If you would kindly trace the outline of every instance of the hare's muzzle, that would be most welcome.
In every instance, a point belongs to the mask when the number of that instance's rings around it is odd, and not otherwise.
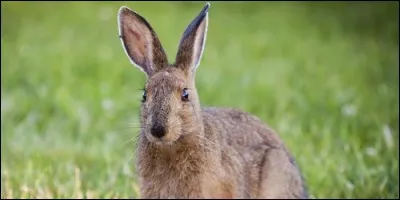
[[[157,138],[163,138],[161,137],[165,136],[166,131],[165,126],[164,126],[159,123],[155,123],[154,126],[153,124],[150,131],[153,136]]]

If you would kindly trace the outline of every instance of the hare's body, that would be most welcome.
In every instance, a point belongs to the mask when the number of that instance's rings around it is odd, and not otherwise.
[[[141,177],[142,185],[141,189],[143,197],[150,198],[305,198],[307,194],[303,185],[301,175],[293,159],[275,133],[263,124],[258,118],[237,110],[226,108],[202,108],[202,122],[193,125],[202,126],[205,132],[183,136],[172,145],[168,146],[154,145],[144,137],[140,138],[137,162],[138,175]]]
[[[140,189],[140,197],[145,198],[307,198],[307,193],[302,180],[301,174],[292,157],[277,135],[257,118],[241,111],[225,108],[201,108],[195,85],[195,73],[200,61],[205,44],[208,21],[208,11],[208,3],[187,28],[180,43],[175,63],[169,64],[165,53],[157,36],[147,21],[135,12],[125,7],[121,8],[118,15],[119,33],[125,51],[132,63],[141,69],[147,76],[140,112],[141,124],[141,130],[138,142],[136,160]]]

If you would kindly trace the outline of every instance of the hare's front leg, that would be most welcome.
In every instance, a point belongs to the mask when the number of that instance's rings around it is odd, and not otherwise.
[[[294,162],[292,162],[284,150],[280,149],[268,149],[265,154],[265,161],[261,169],[261,178],[260,189],[258,193],[258,198],[275,199],[301,199],[308,198],[304,187],[303,186],[302,179],[299,171],[297,167]]]

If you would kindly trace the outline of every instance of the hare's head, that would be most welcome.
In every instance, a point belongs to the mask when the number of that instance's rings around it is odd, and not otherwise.
[[[207,3],[200,13],[190,24],[186,29],[181,39],[176,59],[174,64],[169,64],[166,54],[155,32],[147,21],[140,15],[126,7],[121,7],[118,14],[119,35],[124,49],[131,62],[146,74],[147,80],[145,85],[141,107],[141,118],[142,132],[150,142],[165,144],[171,144],[182,136],[197,131],[201,128],[198,122],[201,122],[199,100],[195,86],[195,73],[201,59],[205,43],[208,21],[208,15],[209,3]]]

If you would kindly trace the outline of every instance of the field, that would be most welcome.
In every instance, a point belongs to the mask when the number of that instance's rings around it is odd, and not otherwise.
[[[239,108],[259,117],[278,132],[297,160],[313,198],[399,198],[399,32],[399,2],[308,3],[304,2],[211,2],[207,41],[204,54],[196,76],[196,82],[202,105]],[[126,5],[146,17],[157,33],[172,63],[174,59],[179,40],[185,28],[204,6],[203,2],[1,2],[1,198],[138,198],[138,190],[134,166],[135,138],[138,133],[138,110],[145,78],[144,74],[130,64],[121,46],[117,31],[117,13],[120,6]]]

